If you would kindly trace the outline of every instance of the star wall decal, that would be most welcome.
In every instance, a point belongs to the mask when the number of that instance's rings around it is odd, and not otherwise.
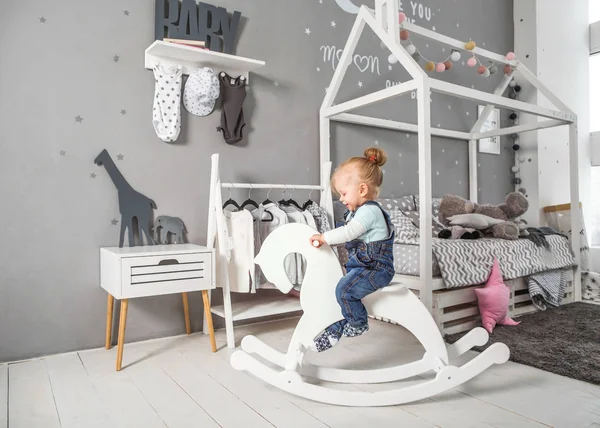
[[[331,27],[335,27],[334,28],[336,27],[336,22],[335,21],[331,21]]]
[[[118,224],[118,220],[114,218],[111,220],[111,224],[113,225],[117,225]]]
[[[362,88],[363,86],[363,84],[360,80],[358,83],[358,86]]]
[[[47,20],[46,18],[42,16],[42,17],[39,18],[39,22],[43,24],[45,24]]]
[[[60,152],[60,156],[66,156],[66,152],[65,150],[61,150]]]
[[[119,61],[120,57],[118,55],[114,55],[113,58],[113,60],[115,63]]]
[[[96,173],[91,173],[90,176],[90,178],[95,179],[97,177]]]
[[[123,115],[127,115],[125,114],[127,113],[125,109],[121,109],[120,113]]]
[[[123,160],[124,156],[124,155],[119,153],[117,156],[118,161],[119,160]]]
[[[280,83],[277,81],[275,81],[274,84],[275,87],[279,87]]]
[[[310,28],[306,28],[305,30],[305,34],[310,35],[311,33],[311,32]]]
[[[129,16],[130,14],[131,13],[127,10],[124,10],[123,12],[125,16]]]
[[[79,115],[78,114],[75,118],[75,121],[78,123],[82,123],[83,119],[84,118]]]
[[[317,67],[316,69],[319,73],[320,71],[320,67]]]
[[[391,66],[393,65],[388,65],[388,69],[391,71],[393,67]]]

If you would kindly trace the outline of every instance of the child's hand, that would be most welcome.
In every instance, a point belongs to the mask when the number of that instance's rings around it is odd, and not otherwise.
[[[311,236],[309,240],[310,240],[311,245],[315,246],[317,248],[321,247],[322,245],[326,243],[322,234],[315,234]]]

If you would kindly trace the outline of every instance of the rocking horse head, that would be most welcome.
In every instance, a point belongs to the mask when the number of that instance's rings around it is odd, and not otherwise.
[[[307,266],[302,285],[302,296],[314,287],[324,289],[324,283],[328,283],[335,287],[343,274],[337,258],[331,248],[326,245],[320,248],[314,248],[308,240],[316,231],[307,225],[296,223],[280,226],[269,234],[262,244],[260,251],[253,261],[260,267],[267,280],[273,284],[283,293],[288,294],[293,286],[286,271],[284,262],[287,256],[292,253],[298,253],[305,257]]]

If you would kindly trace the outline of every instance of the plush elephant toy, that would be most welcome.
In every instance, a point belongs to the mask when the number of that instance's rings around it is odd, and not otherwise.
[[[155,239],[163,244],[168,244],[168,234],[171,233],[172,237],[172,243],[184,243],[184,234],[187,230],[181,218],[162,215],[157,217],[153,230],[155,234]],[[160,242],[159,239],[159,227],[160,229]]]
[[[528,202],[524,195],[519,192],[513,192],[508,194],[504,203],[498,205],[484,204],[481,205],[454,195],[446,195],[441,202],[438,217],[440,222],[446,227],[458,226],[468,227],[469,214],[477,215],[477,220],[485,219],[489,219],[489,225],[480,229],[485,235],[497,238],[508,239],[514,240],[524,233],[525,229],[521,222],[515,219],[524,214],[528,208]],[[458,224],[457,218],[463,221],[463,224]],[[453,235],[446,232],[449,238]]]

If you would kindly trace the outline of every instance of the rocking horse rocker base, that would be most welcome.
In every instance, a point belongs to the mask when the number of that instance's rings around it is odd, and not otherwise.
[[[260,266],[266,278],[286,294],[292,287],[285,270],[283,261],[288,254],[293,252],[302,254],[308,262],[300,297],[303,313],[293,334],[287,353],[283,354],[253,336],[244,337],[240,348],[231,355],[230,362],[233,368],[248,372],[268,383],[289,393],[319,402],[347,406],[383,406],[396,405],[423,399],[451,389],[469,380],[495,364],[507,362],[511,353],[504,343],[495,343],[460,367],[449,364],[449,358],[456,358],[476,346],[481,346],[488,342],[488,332],[479,327],[472,330],[452,345],[446,346],[435,322],[421,301],[409,290],[401,284],[394,283],[364,298],[363,302],[369,314],[389,319],[405,327],[419,340],[425,349],[425,354],[421,360],[394,367],[369,370],[348,370],[303,364],[303,359],[312,342],[326,327],[343,318],[335,296],[335,288],[343,274],[338,260],[330,247],[326,245],[318,249],[311,246],[308,240],[314,231],[309,226],[300,224],[288,224],[273,231],[265,240],[255,260]],[[364,384],[392,382],[420,375],[430,371],[436,372],[435,378],[394,390],[375,392],[339,390],[305,382],[304,377],[331,382]],[[275,370],[250,354],[256,354],[283,370]]]

